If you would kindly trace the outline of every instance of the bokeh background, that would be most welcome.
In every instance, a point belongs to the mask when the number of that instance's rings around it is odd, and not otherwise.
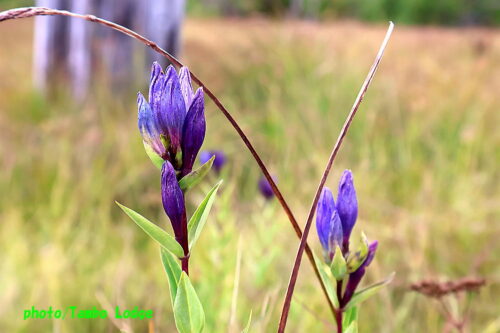
[[[379,250],[364,282],[377,281],[395,270],[397,276],[390,286],[361,306],[360,332],[440,332],[446,329],[446,321],[437,302],[409,290],[409,284],[424,279],[448,280],[469,276],[486,278],[487,285],[471,299],[466,332],[500,332],[500,183],[500,100],[500,53],[499,6],[496,1],[416,0],[308,0],[226,1],[188,1],[180,35],[179,58],[210,87],[233,114],[263,157],[302,226],[328,155],[382,39],[389,19],[396,22],[396,29],[377,74],[339,154],[327,185],[334,189],[344,168],[353,170],[361,210],[356,229],[379,241]],[[117,324],[105,319],[23,320],[23,309],[74,306],[87,309],[117,306],[155,310],[153,322],[133,320],[117,323],[136,332],[171,332],[175,330],[166,277],[161,267],[157,245],[142,232],[114,204],[116,199],[169,229],[161,204],[158,171],[145,155],[136,124],[136,91],[146,92],[148,75],[143,45],[133,42],[128,77],[115,86],[112,73],[93,68],[89,90],[84,98],[76,98],[62,78],[47,91],[37,89],[33,79],[34,19],[0,23],[0,332],[115,332]],[[298,241],[277,200],[265,201],[256,189],[261,172],[232,128],[209,99],[205,100],[208,126],[204,149],[221,149],[229,159],[220,177],[213,174],[188,196],[190,213],[219,177],[225,180],[204,232],[191,258],[191,276],[207,312],[207,332],[239,332],[253,310],[252,332],[275,332]],[[288,332],[330,332],[335,325],[308,261],[304,258],[288,324]],[[29,1],[1,1],[0,9],[33,4]],[[317,253],[321,250],[314,228],[308,241]],[[464,305],[449,299],[452,307]]]

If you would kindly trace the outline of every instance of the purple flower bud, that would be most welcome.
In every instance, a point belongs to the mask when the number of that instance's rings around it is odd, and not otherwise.
[[[168,135],[168,140],[170,144],[169,151],[175,155],[180,151],[184,122],[186,115],[186,109],[184,99],[181,90],[178,76],[173,66],[169,66],[165,75],[163,86],[161,88],[161,93],[158,114],[158,122],[161,132]]]
[[[319,200],[316,213],[316,227],[321,244],[328,262],[332,259],[335,252],[336,246],[340,246],[342,242],[342,225],[338,214],[335,208],[335,204],[332,192],[328,187],[324,187]]]
[[[216,156],[215,157],[213,164],[213,168],[217,174],[221,171],[226,162],[226,156],[223,151],[219,150],[209,150],[205,151],[201,151],[199,159],[201,164],[205,164],[212,156]]]
[[[204,111],[204,96],[202,87],[198,89],[193,99],[186,117],[183,132],[182,142],[183,164],[183,176],[191,172],[194,162],[204,140],[206,128],[206,125]]]
[[[183,244],[182,239],[184,234],[183,229],[183,223],[186,218],[186,214],[183,193],[179,186],[176,175],[176,173],[172,165],[169,161],[165,161],[162,166],[161,179],[161,183],[162,201],[164,209],[171,222],[174,233],[179,243]]]
[[[349,275],[349,279],[346,287],[341,306],[347,305],[351,299],[359,284],[366,271],[366,269],[372,261],[374,257],[376,250],[378,246],[378,242],[374,240],[368,247],[368,254],[365,260],[357,270]]]
[[[353,182],[353,176],[350,170],[345,170],[340,181],[339,185],[337,201],[336,208],[338,212],[342,225],[343,235],[343,240],[344,250],[346,250],[348,246],[350,234],[355,224],[357,218],[358,212],[358,204],[357,200],[356,193]]]
[[[145,142],[165,160],[169,160],[179,175],[185,175],[191,171],[198,152],[203,142],[206,128],[204,112],[204,101],[203,92],[200,87],[194,95],[191,83],[191,77],[189,71],[186,67],[181,68],[178,75],[173,66],[169,66],[164,74],[159,64],[155,62],[152,67],[149,94],[149,104],[141,94],[138,98],[139,112],[139,128]]]
[[[273,198],[274,197],[274,193],[272,187],[264,176],[262,176],[258,183],[258,187],[260,192],[264,197],[267,200],[269,200]],[[277,181],[276,177],[272,176],[272,178],[276,183]]]
[[[342,307],[348,304],[348,303],[351,299],[361,280],[365,273],[365,269],[362,265],[359,269],[349,275],[349,277],[341,304],[341,308]]]
[[[165,154],[165,148],[162,143],[160,139],[160,134],[150,104],[145,100],[144,96],[140,93],[138,93],[137,104],[138,102],[138,126],[144,142],[150,146],[157,154],[161,156]]]

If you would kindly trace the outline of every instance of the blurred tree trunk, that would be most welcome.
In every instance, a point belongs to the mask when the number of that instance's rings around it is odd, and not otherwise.
[[[304,0],[292,0],[290,1],[289,14],[294,17],[299,17],[303,15],[304,5]]]
[[[145,13],[140,16],[146,21],[142,24],[145,28],[145,35],[150,39],[158,43],[163,48],[173,55],[178,55],[180,51],[181,28],[184,18],[185,4],[185,0],[169,0],[165,1],[151,0],[142,0],[144,4],[142,9]],[[154,61],[158,61],[163,65],[167,64],[166,59],[152,50],[148,50],[148,65]]]
[[[80,100],[87,95],[91,77],[95,69],[102,69],[104,74],[109,80],[112,89],[117,90],[127,87],[133,78],[134,42],[131,38],[112,30],[81,20],[55,16],[48,17],[36,17],[35,24],[34,55],[34,82],[36,87],[44,93],[48,92],[53,84],[60,82],[70,85],[73,95]],[[68,10],[83,14],[93,14],[137,31],[155,42],[161,47],[175,55],[179,54],[181,28],[184,17],[185,0],[36,0],[37,6]],[[152,61],[156,60],[165,65],[165,59],[149,50],[146,56],[148,71]]]

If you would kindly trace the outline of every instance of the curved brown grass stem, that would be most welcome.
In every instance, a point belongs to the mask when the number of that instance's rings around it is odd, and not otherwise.
[[[161,48],[155,43],[139,34],[134,31],[117,24],[97,17],[93,15],[88,15],[78,14],[63,10],[59,10],[41,7],[27,7],[8,10],[0,13],[0,22],[15,19],[27,18],[37,16],[42,16],[57,15],[78,18],[103,25],[118,31],[135,39],[146,45],[166,58],[172,63],[179,67],[184,66],[180,61]],[[264,175],[268,181],[276,197],[289,219],[298,238],[302,239],[302,231],[290,208],[284,198],[259,155],[239,125],[229,112],[213,93],[195,74],[191,72],[192,80],[204,89],[204,91],[224,115],[238,134],[256,161]],[[305,250],[307,255],[324,294],[328,302],[330,310],[335,313],[333,305],[329,298],[325,287],[315,263],[312,250],[306,243]]]
[[[283,307],[280,321],[278,331],[280,333],[284,332],[286,325],[292,297],[294,290],[300,267],[302,256],[307,243],[307,239],[320,195],[327,179],[334,161],[356,113],[369,86],[377,69],[393,30],[394,25],[391,21],[390,24],[375,60],[362,86],[342,128],[332,151],[323,174],[310,209],[306,224],[303,232],[288,286]]]

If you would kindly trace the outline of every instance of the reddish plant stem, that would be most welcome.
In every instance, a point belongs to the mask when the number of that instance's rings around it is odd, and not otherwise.
[[[335,312],[335,318],[337,327],[337,331],[338,333],[342,333],[343,328],[342,327],[342,311],[340,309],[336,309]]]
[[[337,310],[336,308],[335,317],[337,325],[337,331],[338,333],[342,333],[343,328],[342,327],[343,304],[343,297],[342,293],[343,281],[341,280],[337,280],[336,292],[338,301],[339,303],[339,307]]]
[[[309,213],[297,253],[292,271],[285,298],[279,325],[278,332],[283,333],[285,329],[291,302],[299,271],[302,257],[306,245],[307,239],[320,195],[327,179],[334,161],[356,113],[380,62],[384,51],[393,30],[394,25],[390,21],[390,25],[373,64],[362,86],[347,118],[340,132],[337,140],[332,151],[321,179],[314,198],[310,208]]]
[[[182,228],[180,236],[178,240],[177,240],[182,247],[184,253],[184,257],[180,258],[182,270],[188,275],[189,275],[189,261],[190,255],[189,250],[188,229],[188,225],[186,212],[184,210],[184,213],[182,221]]]
[[[182,271],[183,271],[187,274],[185,275],[189,275],[189,256],[184,256],[186,257],[181,258],[181,263]]]
[[[97,17],[93,15],[84,15],[73,13],[68,11],[51,9],[42,7],[27,7],[25,8],[17,8],[2,12],[0,12],[0,22],[13,19],[30,18],[28,17],[55,15],[73,17],[82,19],[103,25],[125,34],[141,42],[168,59],[172,63],[179,67],[184,65],[180,61],[161,48],[155,43],[142,36],[134,31],[114,23]],[[196,75],[191,72],[192,80],[202,87],[206,93],[224,115],[236,131],[253,156],[270,185],[276,197],[289,219],[298,238],[302,238],[302,231],[288,205],[262,160],[243,131],[229,112],[212,92]],[[306,242],[305,251],[326,298],[330,309],[333,315],[335,312],[334,307],[328,296],[325,285],[322,280],[318,269],[315,264],[313,253],[308,244]]]

